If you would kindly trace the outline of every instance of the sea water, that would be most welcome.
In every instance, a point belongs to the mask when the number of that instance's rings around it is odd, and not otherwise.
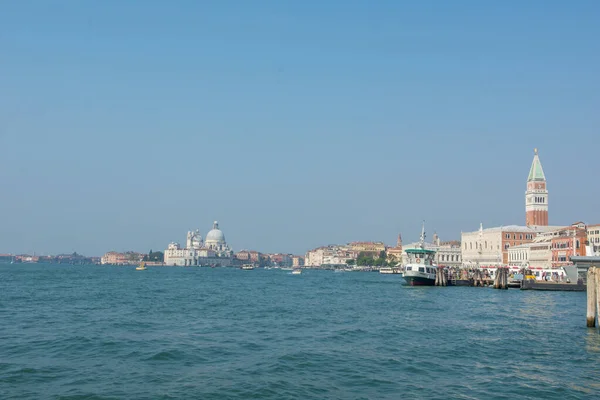
[[[150,267],[144,272],[130,267],[17,264],[0,266],[0,399],[402,399],[406,398],[515,399],[579,399],[600,397],[600,336],[596,330],[585,328],[586,293],[544,292],[453,287],[405,287],[399,275],[305,270],[300,276],[283,270],[182,267]]]

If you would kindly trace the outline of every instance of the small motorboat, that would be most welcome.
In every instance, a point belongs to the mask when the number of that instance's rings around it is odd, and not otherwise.
[[[139,264],[136,268],[136,270],[146,270],[146,266],[144,262],[141,262],[140,265]]]
[[[300,269],[293,269],[291,273],[297,275],[297,274],[301,274],[302,272],[302,270]]]

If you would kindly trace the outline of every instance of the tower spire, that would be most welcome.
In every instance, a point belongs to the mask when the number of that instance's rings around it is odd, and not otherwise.
[[[538,154],[538,150],[536,147],[534,150],[534,156],[530,170],[528,178],[528,182],[531,181],[544,181],[546,180]]]
[[[548,226],[548,191],[546,185],[546,179],[539,157],[537,147],[534,150],[534,155],[527,181],[527,190],[525,194],[526,210],[526,226]]]

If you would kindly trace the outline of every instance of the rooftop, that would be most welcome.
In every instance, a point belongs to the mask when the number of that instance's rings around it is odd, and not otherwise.
[[[511,232],[534,233],[538,233],[551,231],[565,228],[562,226],[531,226],[509,225],[504,226],[494,227],[482,229],[481,231],[485,233],[496,232]],[[481,230],[475,230],[477,231],[465,232],[461,233],[477,233]]]

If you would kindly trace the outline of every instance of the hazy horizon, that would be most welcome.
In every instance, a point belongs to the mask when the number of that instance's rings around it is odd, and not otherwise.
[[[545,1],[489,3],[457,1],[451,3],[382,1],[378,2],[344,1],[284,3],[272,1],[165,2],[30,1],[0,3],[0,148],[0,180],[3,186],[0,220],[0,253],[79,253],[99,256],[110,250],[163,251],[171,241],[184,243],[187,230],[200,229],[203,238],[217,219],[231,248],[299,254],[318,246],[370,239],[393,245],[399,232],[405,242],[417,241],[424,220],[429,241],[435,230],[442,240],[460,240],[460,232],[495,226],[525,223],[524,192],[534,150],[537,146],[549,186],[549,225],[568,225],[574,222],[600,223],[597,181],[600,110],[600,3],[593,1],[561,2]]]

